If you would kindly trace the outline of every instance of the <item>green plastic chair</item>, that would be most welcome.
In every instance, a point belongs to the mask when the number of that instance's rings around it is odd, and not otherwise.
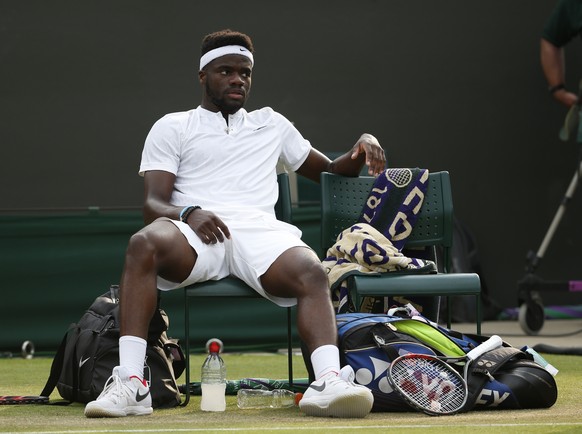
[[[429,174],[428,186],[425,198],[414,227],[406,242],[405,249],[429,247],[432,252],[432,259],[437,261],[437,248],[442,249],[442,262],[437,264],[440,272],[433,274],[410,274],[386,273],[379,275],[356,275],[348,277],[348,289],[354,305],[359,307],[364,297],[409,296],[446,296],[448,309],[447,326],[451,328],[451,296],[464,295],[472,295],[476,297],[476,313],[477,333],[481,334],[481,289],[479,276],[475,273],[451,273],[451,253],[453,238],[453,209],[451,187],[449,173],[444,171]],[[368,197],[375,178],[367,176],[347,177],[322,172],[321,179],[322,200],[321,219],[321,234],[323,254],[336,242],[338,234],[356,222]]]
[[[185,351],[186,367],[185,371],[186,383],[185,399],[181,405],[184,406],[188,404],[190,397],[190,365],[189,361],[190,349],[190,327],[189,323],[190,311],[190,298],[197,297],[259,298],[269,302],[270,301],[261,296],[253,289],[237,278],[231,276],[220,280],[202,282],[191,285],[184,288],[184,297]],[[279,197],[275,207],[275,212],[278,219],[290,223],[291,221],[291,195],[290,191],[289,178],[285,172],[278,175]],[[288,371],[290,387],[293,386],[292,345],[292,319],[291,306],[287,308],[287,332],[288,354]]]

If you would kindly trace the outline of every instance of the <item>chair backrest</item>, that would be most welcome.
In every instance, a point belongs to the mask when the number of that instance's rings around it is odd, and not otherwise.
[[[322,201],[321,214],[321,235],[323,255],[336,240],[339,233],[357,222],[369,194],[375,178],[367,176],[351,177],[346,177],[328,173],[322,173],[321,178]],[[453,211],[452,196],[449,173],[445,171],[429,173],[428,188],[418,218],[413,229],[406,242],[406,248],[434,246],[440,246],[443,250],[443,261],[444,271],[448,272],[450,265],[453,234]]]
[[[287,223],[291,223],[291,212],[292,208],[290,186],[288,173],[279,173],[277,177],[279,189],[279,194],[278,199],[275,205],[275,212],[278,219]]]

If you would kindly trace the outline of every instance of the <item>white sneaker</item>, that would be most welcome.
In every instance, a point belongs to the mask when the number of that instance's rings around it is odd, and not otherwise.
[[[88,403],[85,408],[85,416],[90,418],[103,417],[122,417],[132,415],[148,415],[153,412],[151,396],[148,386],[141,380],[135,376],[129,377],[126,369],[119,367],[115,367],[111,376],[107,381],[103,390],[96,400]]]
[[[300,409],[306,414],[310,416],[350,418],[361,418],[366,416],[371,411],[374,400],[371,390],[366,387],[358,385],[353,382],[354,375],[353,370],[350,366],[346,366],[341,370],[339,375],[331,373],[320,379],[312,383],[305,392],[299,404]]]

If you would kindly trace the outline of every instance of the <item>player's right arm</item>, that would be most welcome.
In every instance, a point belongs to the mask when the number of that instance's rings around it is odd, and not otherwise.
[[[170,201],[176,177],[172,173],[159,170],[152,170],[144,173],[145,196],[143,212],[144,217],[144,221],[147,225],[160,217],[166,217],[176,220],[180,220],[180,214],[183,208],[172,205]],[[225,236],[230,239],[230,233],[227,227],[222,220],[211,211],[201,209],[197,209],[189,215],[186,222],[203,242],[207,244],[213,244],[217,242],[223,242]]]

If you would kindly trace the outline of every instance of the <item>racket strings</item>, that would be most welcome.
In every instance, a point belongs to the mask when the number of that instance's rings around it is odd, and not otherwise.
[[[407,168],[391,168],[386,170],[386,175],[388,180],[398,187],[403,187],[409,184],[412,179],[412,171]]]
[[[467,394],[465,382],[457,372],[438,359],[409,358],[400,360],[391,367],[390,376],[394,385],[409,402],[430,414],[449,414],[459,411],[463,406],[466,400]]]

